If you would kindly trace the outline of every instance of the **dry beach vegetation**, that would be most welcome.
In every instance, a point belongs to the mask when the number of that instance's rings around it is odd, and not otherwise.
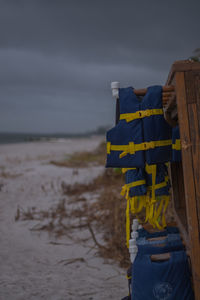
[[[106,258],[111,258],[117,261],[121,267],[126,267],[130,264],[128,251],[126,247],[125,220],[126,200],[120,194],[121,188],[124,183],[124,178],[119,170],[109,169],[105,169],[105,171],[88,183],[76,183],[72,185],[61,182],[61,189],[63,198],[59,201],[57,205],[47,210],[43,210],[39,211],[35,208],[25,210],[18,208],[15,219],[18,220],[37,220],[40,222],[31,229],[36,231],[45,230],[50,233],[54,234],[58,237],[68,235],[75,229],[87,229],[90,233],[94,243],[97,247],[99,254]],[[78,173],[80,168],[85,168],[92,165],[104,165],[106,157],[106,147],[105,142],[101,142],[95,150],[78,152],[67,157],[63,160],[54,160],[49,163],[61,167],[73,168],[73,173]],[[173,221],[172,207],[169,207],[167,215],[167,221]],[[96,232],[101,234],[100,242],[96,236]],[[66,201],[65,196],[71,199]],[[46,220],[45,225],[43,220]]]
[[[0,279],[0,299],[31,299],[41,299],[58,300],[65,299],[74,300],[78,298],[84,300],[93,299],[99,300],[122,297],[127,294],[127,283],[124,269],[119,267],[119,263],[125,265],[124,257],[128,258],[128,255],[123,256],[120,247],[127,251],[124,242],[120,243],[119,236],[122,236],[125,242],[125,233],[119,224],[124,223],[124,215],[125,201],[119,196],[122,180],[121,175],[114,173],[110,170],[105,170],[105,144],[98,146],[105,138],[101,136],[92,136],[88,138],[79,138],[4,145],[0,146],[0,220],[1,236],[0,259],[1,270]],[[120,210],[120,204],[124,205],[124,209]],[[66,167],[66,162],[71,165]]]
[[[58,300],[65,299],[74,300],[78,297],[83,300],[93,299],[99,300],[103,299],[120,298],[127,294],[126,268],[129,263],[129,256],[126,246],[125,219],[126,201],[120,194],[121,188],[124,183],[123,175],[119,171],[111,169],[105,169],[106,149],[102,137],[95,136],[85,139],[68,139],[60,141],[37,142],[8,145],[2,145],[0,149],[0,219],[1,237],[0,260],[1,269],[0,280],[0,295],[2,299],[31,299],[47,299]]]
[[[23,209],[18,207],[15,218],[15,220],[36,220],[39,222],[31,229],[36,231],[45,230],[58,236],[72,235],[72,231],[77,228],[81,230],[86,228],[90,233],[94,243],[97,247],[99,254],[106,258],[111,258],[119,262],[120,266],[125,267],[129,265],[129,258],[125,240],[125,216],[126,202],[120,194],[121,188],[124,183],[124,179],[121,173],[112,169],[106,169],[103,173],[98,176],[88,183],[76,183],[73,185],[61,182],[62,198],[57,205],[47,210],[38,210],[34,208]],[[79,168],[84,168],[90,165],[105,165],[105,142],[103,142],[93,151],[84,151],[75,153],[63,160],[55,161],[50,161],[50,163],[60,167],[69,167],[74,169],[74,173],[79,172]],[[101,233],[100,242],[96,236],[96,232]],[[94,201],[88,201],[88,194],[90,199],[94,198]],[[66,201],[65,196],[70,198],[70,201]],[[44,225],[44,220],[48,221]]]

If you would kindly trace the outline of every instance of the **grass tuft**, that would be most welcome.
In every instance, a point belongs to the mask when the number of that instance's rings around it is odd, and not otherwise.
[[[86,151],[75,153],[63,160],[57,161],[50,161],[50,163],[60,167],[61,167],[82,168],[87,167],[90,165],[94,166],[103,165],[105,164],[106,158],[106,146],[105,142],[102,142],[93,152]]]

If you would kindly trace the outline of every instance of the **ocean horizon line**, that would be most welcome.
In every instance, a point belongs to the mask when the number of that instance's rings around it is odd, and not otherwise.
[[[22,132],[0,132],[0,144],[11,144],[27,142],[42,141],[47,141],[55,139],[79,138],[84,137],[88,137],[94,135],[105,135],[107,129],[107,125],[106,127],[101,127],[96,130],[76,133],[59,133],[61,132],[53,133],[40,133],[28,132],[30,133]]]

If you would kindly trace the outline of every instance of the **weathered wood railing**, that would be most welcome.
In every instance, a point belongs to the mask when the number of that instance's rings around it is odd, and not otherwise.
[[[173,85],[175,88],[175,93],[169,100],[165,107],[166,114],[171,121],[179,124],[181,141],[182,163],[171,163],[171,177],[175,217],[183,237],[189,254],[191,259],[195,299],[200,300],[200,63],[196,62],[182,61],[178,61],[173,64],[167,80],[167,85]]]

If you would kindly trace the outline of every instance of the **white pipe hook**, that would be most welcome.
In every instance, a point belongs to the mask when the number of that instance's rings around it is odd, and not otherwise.
[[[118,97],[119,99],[119,93],[120,83],[118,82],[111,82],[111,84],[112,96],[117,99]]]

